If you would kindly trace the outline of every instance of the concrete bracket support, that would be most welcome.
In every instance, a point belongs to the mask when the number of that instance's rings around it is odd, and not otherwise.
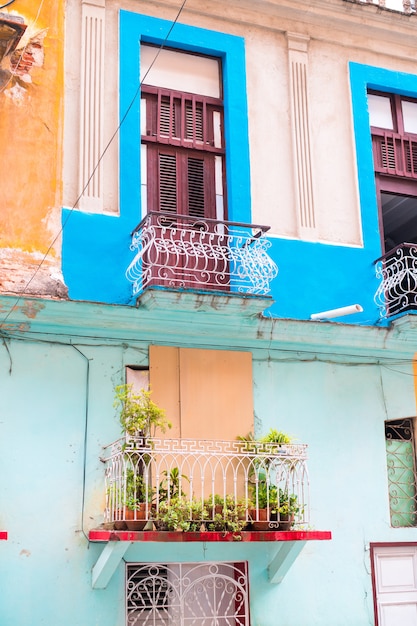
[[[128,541],[110,541],[105,546],[96,563],[92,569],[92,587],[95,589],[102,589],[106,588],[108,583],[116,570],[126,552],[132,543]]]
[[[307,541],[287,541],[280,544],[277,551],[268,566],[268,575],[270,583],[281,583],[284,577],[301,552]]]

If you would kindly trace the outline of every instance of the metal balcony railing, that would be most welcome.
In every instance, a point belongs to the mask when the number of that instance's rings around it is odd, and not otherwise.
[[[146,287],[153,286],[244,293],[258,295],[269,294],[271,281],[277,276],[278,268],[266,252],[271,245],[264,234],[270,227],[208,219],[199,219],[173,214],[150,212],[140,223],[132,234],[131,250],[137,250],[136,255],[126,272],[126,276],[133,284],[133,295],[140,294]]]
[[[257,442],[145,439],[139,437],[118,440],[106,448],[103,460],[106,464],[105,477],[106,506],[104,519],[106,527],[118,529],[143,530],[146,524],[161,529],[161,523],[174,516],[174,525],[169,529],[174,530],[177,523],[182,530],[214,530],[233,531],[248,528],[259,530],[296,528],[309,521],[309,486],[307,466],[307,446]]]
[[[358,4],[367,5],[375,5],[382,9],[398,12],[404,13],[408,15],[412,14],[416,12],[416,5],[415,0],[345,0],[345,1]]]
[[[411,243],[403,243],[393,249],[375,261],[376,273],[377,278],[381,281],[374,298],[375,302],[379,308],[381,318],[387,318],[405,312],[417,309],[417,244]]]

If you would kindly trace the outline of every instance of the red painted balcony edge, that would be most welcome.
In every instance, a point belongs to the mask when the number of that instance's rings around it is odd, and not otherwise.
[[[244,542],[289,541],[331,540],[332,536],[331,531],[245,531],[235,533],[209,532],[153,531],[131,531],[125,530],[119,531],[100,529],[89,530],[89,541],[94,542],[122,541],[139,542],[223,542],[227,541]]]
[[[8,532],[6,531],[0,531],[0,540],[7,540],[8,538]]]

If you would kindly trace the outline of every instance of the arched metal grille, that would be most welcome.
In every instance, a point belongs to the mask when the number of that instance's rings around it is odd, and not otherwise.
[[[203,562],[205,563],[178,563],[166,564],[156,563],[128,564],[126,575],[126,624],[130,626],[249,626],[249,604],[247,582],[247,566],[246,562],[236,563]]]
[[[409,419],[389,421],[385,423],[385,430],[390,510],[391,526],[396,527],[417,526],[417,496],[415,450],[413,420]]]

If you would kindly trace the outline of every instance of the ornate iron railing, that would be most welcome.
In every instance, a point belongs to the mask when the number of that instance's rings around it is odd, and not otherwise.
[[[417,309],[417,244],[409,243],[405,243],[398,246],[383,256],[376,260],[376,276],[381,281],[374,298],[375,302],[380,310],[380,316],[383,318],[391,317],[400,313]]]
[[[278,268],[266,252],[271,245],[264,235],[270,227],[208,219],[199,219],[178,215],[150,212],[133,231],[131,249],[138,252],[126,272],[126,276],[133,284],[133,294],[137,295],[149,286],[159,286],[208,290],[215,290],[262,295],[269,293],[271,281],[277,276]]]
[[[174,625],[179,626],[205,626],[209,624],[237,626],[250,626],[247,565],[244,561],[235,563],[206,561],[201,563],[136,563],[127,565],[126,586],[126,623],[130,626],[137,626],[145,624],[164,626]]]
[[[277,444],[260,442],[145,439],[139,438],[119,439],[106,448],[103,460],[106,464],[105,479],[106,504],[105,511],[105,524],[110,527],[142,530],[149,520],[157,525],[171,517],[179,515],[178,526],[184,530],[199,530],[203,523],[208,530],[240,530],[250,523],[260,530],[288,528],[309,522],[309,484],[307,466],[307,446],[303,444]]]
[[[416,5],[415,0],[345,0],[345,1],[358,4],[367,5],[375,5],[382,9],[404,13],[409,15],[416,12]]]

